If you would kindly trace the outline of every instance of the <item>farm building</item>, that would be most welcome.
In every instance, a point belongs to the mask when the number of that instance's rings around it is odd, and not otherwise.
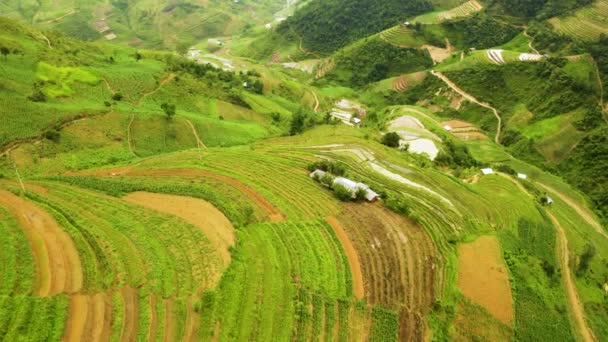
[[[347,189],[351,192],[353,199],[356,195],[356,192],[360,189],[365,190],[365,196],[366,200],[372,202],[379,199],[379,195],[368,187],[365,183],[358,183],[349,179],[342,177],[336,177],[333,181],[332,188],[337,185],[340,185]],[[322,170],[318,169],[310,173],[310,177],[317,180],[320,180],[329,173]]]
[[[351,192],[353,198],[355,198],[356,192],[360,189],[365,190],[365,196],[366,200],[371,202],[379,199],[379,195],[370,189],[367,185],[362,183],[358,183],[346,178],[342,177],[338,177],[333,181],[333,186],[337,185],[341,185],[347,189]]]
[[[489,175],[494,174],[494,172],[492,168],[483,168],[485,169],[481,169],[481,172],[485,175]]]
[[[523,180],[527,179],[527,175],[526,174],[518,173],[517,176],[519,179],[523,179]]]
[[[318,177],[318,180],[326,175],[326,172],[322,170],[318,169],[314,171],[308,175],[313,179]]]

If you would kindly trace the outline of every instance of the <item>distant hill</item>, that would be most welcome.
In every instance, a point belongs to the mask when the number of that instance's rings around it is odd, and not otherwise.
[[[279,32],[290,35],[301,40],[304,48],[323,53],[330,53],[358,39],[388,28],[410,17],[432,10],[432,5],[426,0],[411,0],[407,1],[395,0],[390,0],[379,2],[371,0],[355,0],[346,2],[335,0],[314,0],[298,11],[279,27]]]

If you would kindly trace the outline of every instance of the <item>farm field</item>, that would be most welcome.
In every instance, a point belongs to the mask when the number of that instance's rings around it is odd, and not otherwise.
[[[606,39],[602,35],[608,0],[599,0],[587,5],[496,1],[426,0],[184,1],[8,1],[0,3],[0,264],[0,341],[608,341],[608,248],[606,180]]]
[[[592,4],[578,10],[574,13],[561,17],[556,17],[549,20],[549,22],[559,33],[585,41],[590,41],[598,38],[600,35],[608,32],[608,20],[606,16],[608,13],[608,1],[600,0]]]

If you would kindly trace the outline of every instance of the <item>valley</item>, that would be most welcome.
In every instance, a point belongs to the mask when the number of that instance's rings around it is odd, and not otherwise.
[[[0,341],[600,341],[608,339],[608,172],[607,128],[604,90],[608,77],[606,0],[560,3],[556,0],[507,1],[423,0],[374,2],[370,0],[234,1],[60,1],[50,2],[6,1],[0,5],[0,230]]]

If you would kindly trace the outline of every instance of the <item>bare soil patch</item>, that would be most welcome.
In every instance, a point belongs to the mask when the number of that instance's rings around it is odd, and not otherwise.
[[[506,324],[512,324],[514,314],[513,307],[513,300],[509,280],[508,271],[502,260],[500,246],[496,237],[492,236],[482,236],[473,242],[460,245],[458,255],[458,286],[462,293],[473,302],[483,307],[495,317]]]
[[[459,120],[450,120],[448,121],[441,122],[442,127],[443,126],[449,126],[453,128],[454,129],[461,129],[465,128],[470,129],[477,129],[477,127],[473,124],[465,121]]]
[[[148,341],[156,341],[157,329],[158,322],[157,311],[157,298],[155,294],[151,294],[149,297],[150,303],[150,322],[148,334]]]
[[[235,241],[235,235],[233,226],[227,218],[216,208],[208,202],[201,199],[189,197],[145,192],[134,192],[122,198],[126,201],[158,211],[176,216],[199,228],[207,237],[221,256],[225,266],[229,264],[231,259],[229,247],[234,245]]]
[[[88,311],[88,296],[79,294],[71,297],[69,308],[67,324],[66,325],[63,340],[68,342],[75,341],[81,341],[83,337],[84,332],[87,321]]]
[[[451,50],[446,48],[442,48],[430,45],[423,45],[422,48],[426,48],[429,52],[433,61],[437,63],[440,63],[450,57],[450,56],[452,52]]]
[[[276,222],[284,220],[283,214],[264,197],[256,191],[250,187],[233,178],[208,171],[200,170],[178,169],[172,169],[170,170],[145,170],[127,171],[125,175],[155,175],[176,176],[180,175],[187,176],[192,176],[207,177],[215,179],[231,185],[243,192],[253,202],[266,211],[271,221]]]
[[[354,294],[357,299],[364,299],[364,293],[363,278],[359,258],[355,249],[351,241],[338,220],[334,217],[330,217],[325,218],[333,229],[335,233],[338,237],[347,255],[351,269],[351,271],[353,278],[353,290]]]
[[[488,139],[487,135],[484,134],[480,132],[454,132],[453,135],[462,140],[484,140]]]
[[[174,312],[174,299],[165,299],[164,302],[165,311],[164,314],[164,330],[165,334],[164,339],[165,342],[171,342],[176,340],[176,318]]]
[[[124,317],[123,326],[121,334],[121,341],[135,341],[137,336],[137,328],[138,306],[138,296],[137,291],[130,287],[125,287],[120,290],[124,303]]]
[[[191,342],[196,341],[196,336],[200,323],[200,316],[195,311],[193,307],[192,300],[187,301],[187,312],[185,328],[185,335],[183,341]]]
[[[7,191],[0,190],[0,204],[8,209],[18,220],[20,225],[24,230],[30,241],[36,262],[36,287],[35,291],[38,295],[45,296],[57,294],[62,292],[73,293],[82,290],[83,277],[81,265],[77,250],[68,234],[64,232],[52,216],[33,204]]]

